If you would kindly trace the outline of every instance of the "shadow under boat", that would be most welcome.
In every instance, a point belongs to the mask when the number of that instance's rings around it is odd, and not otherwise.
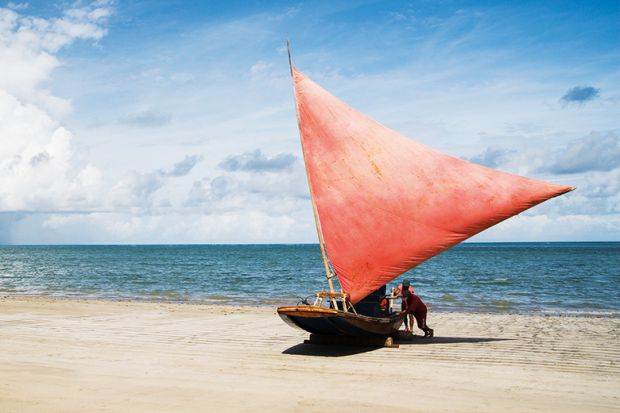
[[[310,343],[307,341],[297,344],[288,348],[282,352],[282,354],[291,355],[315,356],[326,357],[342,357],[374,351],[380,348],[375,346],[362,346],[340,345],[326,345]]]
[[[341,357],[364,353],[377,350],[385,346],[376,342],[373,346],[372,341],[352,341],[349,337],[335,336],[330,336],[334,339],[328,342],[306,340],[302,343],[292,346],[283,351],[281,354],[329,357]],[[430,338],[416,335],[406,334],[402,331],[395,335],[393,343],[395,347],[406,345],[444,345],[468,343],[476,344],[481,343],[515,340],[508,338],[478,337],[456,337],[452,336],[444,337],[434,337]]]
[[[461,337],[445,336],[425,337],[421,335],[416,335],[406,334],[400,330],[398,337],[393,341],[399,345],[421,345],[444,344],[480,343],[504,341],[510,341],[515,339],[509,338],[478,337]]]

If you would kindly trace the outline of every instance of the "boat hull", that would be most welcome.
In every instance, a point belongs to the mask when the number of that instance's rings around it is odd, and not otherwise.
[[[396,314],[391,316],[381,317],[372,317],[334,309],[322,307],[305,305],[297,306],[278,307],[277,311],[281,318],[288,324],[294,327],[302,329],[311,333],[323,335],[328,335],[351,336],[355,337],[380,336],[386,337],[395,334],[403,323],[404,314]]]

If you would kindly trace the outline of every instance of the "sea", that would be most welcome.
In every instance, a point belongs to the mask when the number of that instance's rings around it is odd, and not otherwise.
[[[327,288],[319,246],[312,244],[288,245],[156,245],[0,246],[0,296],[42,296],[79,299],[132,300],[181,303],[273,306],[291,304]],[[410,279],[417,293],[433,311],[554,314],[616,317],[620,316],[620,242],[565,242],[561,243],[463,243],[431,259],[395,280],[390,285],[396,286],[404,277]]]

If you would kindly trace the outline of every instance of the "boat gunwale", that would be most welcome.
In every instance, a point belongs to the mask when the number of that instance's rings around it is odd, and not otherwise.
[[[405,315],[403,312],[396,313],[389,316],[381,317],[375,317],[339,310],[311,305],[297,305],[295,306],[282,306],[277,308],[278,314],[282,314],[303,317],[306,315],[306,317],[341,317],[347,319],[352,319],[370,322],[391,323]]]

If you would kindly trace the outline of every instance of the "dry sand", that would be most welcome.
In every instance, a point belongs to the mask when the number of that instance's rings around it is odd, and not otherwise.
[[[429,322],[439,336],[430,340],[418,339],[399,348],[364,349],[300,344],[307,335],[284,324],[273,309],[143,303],[55,300],[42,298],[0,297],[0,412],[181,412],[240,411],[249,412],[340,411],[354,412],[409,411],[432,412],[530,412],[620,412],[620,360],[619,319],[608,318],[430,313]]]

